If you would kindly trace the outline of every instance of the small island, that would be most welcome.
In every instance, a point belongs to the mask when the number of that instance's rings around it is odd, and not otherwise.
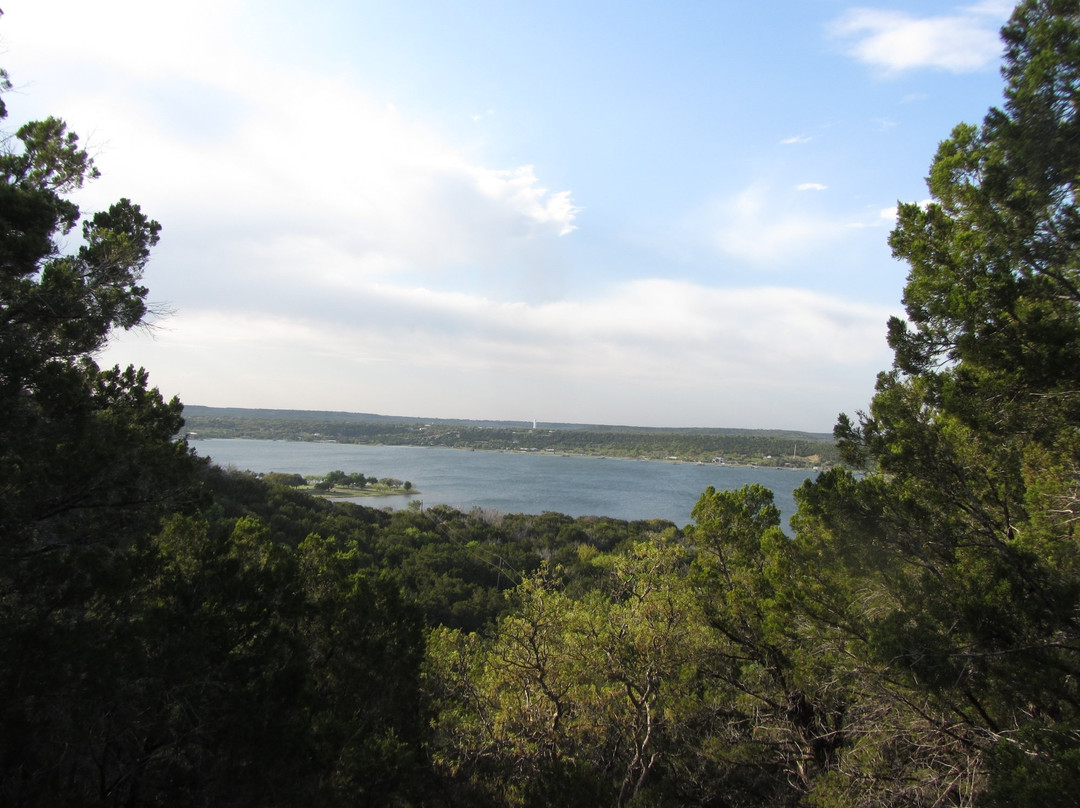
[[[310,475],[306,476],[296,473],[270,472],[258,475],[268,483],[304,490],[327,498],[346,497],[350,498],[413,495],[421,493],[411,482],[389,477],[380,478],[359,473],[349,473],[339,470],[335,470],[323,475]]]

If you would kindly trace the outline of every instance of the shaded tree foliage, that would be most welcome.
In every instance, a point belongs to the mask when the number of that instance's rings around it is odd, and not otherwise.
[[[975,755],[988,779],[979,791],[981,804],[1072,804],[1080,779],[1080,621],[1080,552],[1074,527],[1078,469],[1080,305],[1080,217],[1076,208],[1080,168],[1080,4],[1064,0],[1029,0],[1020,4],[1004,29],[1006,103],[988,114],[981,126],[960,125],[938,149],[928,181],[933,200],[928,206],[904,205],[890,242],[896,255],[911,266],[904,298],[909,320],[891,320],[888,338],[896,356],[894,369],[880,376],[871,408],[854,422],[843,417],[835,430],[847,459],[870,470],[864,478],[834,471],[801,493],[802,535],[862,580],[860,597],[874,598],[874,609],[861,617],[867,653],[882,674],[926,700],[926,710]]]
[[[342,540],[296,534],[297,521],[318,504],[286,489],[248,480],[206,467],[181,438],[181,405],[163,400],[142,369],[99,369],[93,358],[114,329],[139,327],[147,311],[141,275],[161,228],[126,199],[85,219],[68,195],[97,175],[91,160],[61,120],[52,118],[20,127],[0,151],[0,802],[6,805],[116,805],[391,804],[417,790],[422,718],[417,679],[423,644],[419,614],[401,599],[397,585],[372,577],[349,532],[364,536],[372,520],[345,520]],[[76,250],[64,253],[59,244],[82,223]],[[253,501],[275,515],[264,524],[250,509]],[[272,530],[288,535],[289,541],[274,541]]]

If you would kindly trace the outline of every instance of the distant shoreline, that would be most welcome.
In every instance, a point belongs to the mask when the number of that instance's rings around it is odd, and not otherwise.
[[[583,451],[566,450],[554,451],[536,451],[516,449],[436,445],[421,445],[409,443],[361,442],[334,440],[313,440],[278,438],[265,438],[249,436],[231,437],[212,437],[190,436],[188,441],[194,444],[216,441],[260,441],[270,443],[286,443],[431,449],[440,449],[465,452],[481,452],[528,456],[569,457],[607,461],[659,463],[671,465],[685,465],[739,468],[756,468],[807,473],[821,470],[834,464],[823,463],[819,466],[798,466],[787,463],[783,464],[725,461],[721,463],[679,458],[637,457],[599,454]],[[300,488],[310,493],[331,498],[349,498],[389,496],[406,496],[420,493],[416,488],[409,491],[371,491],[367,489],[343,490],[339,493],[333,494]]]

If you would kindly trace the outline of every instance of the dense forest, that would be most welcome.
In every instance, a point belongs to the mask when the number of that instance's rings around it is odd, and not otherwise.
[[[802,468],[823,467],[840,462],[835,441],[813,433],[773,430],[637,428],[582,425],[532,425],[489,422],[483,424],[439,419],[411,419],[344,413],[230,409],[186,406],[184,412],[188,438],[243,438],[421,446],[434,446],[502,451],[541,451],[643,459],[678,459],[682,461],[782,465]]]
[[[961,124],[940,145],[929,172],[930,204],[902,205],[890,246],[911,267],[903,299],[909,317],[887,324],[895,365],[881,374],[867,412],[841,417],[834,433],[844,462],[803,484],[788,537],[767,489],[702,492],[691,525],[415,508],[396,512],[328,502],[269,480],[210,466],[186,443],[181,402],[164,400],[142,369],[100,368],[93,358],[112,333],[144,322],[148,290],[139,282],[161,227],[129,199],[85,216],[70,196],[98,174],[91,159],[59,118],[29,123],[3,139],[0,160],[0,805],[402,806],[1072,806],[1080,792],[1080,295],[1080,0],[1023,0],[1004,29],[1006,100],[977,126]]]

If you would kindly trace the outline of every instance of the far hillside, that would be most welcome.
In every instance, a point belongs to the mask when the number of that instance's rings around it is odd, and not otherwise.
[[[190,405],[183,408],[188,434],[193,439],[237,438],[306,441],[334,441],[342,443],[429,446],[501,451],[536,451],[689,462],[720,462],[734,464],[756,464],[812,468],[834,465],[840,458],[832,437],[828,434],[781,430],[754,430],[731,428],[664,428],[510,421],[478,421],[319,411],[225,408]]]

